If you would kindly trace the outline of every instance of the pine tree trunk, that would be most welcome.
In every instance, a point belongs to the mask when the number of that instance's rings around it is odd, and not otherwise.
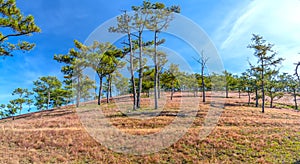
[[[173,100],[174,90],[175,90],[173,86],[171,92],[171,100]]]
[[[50,91],[48,91],[47,106],[47,111],[49,109],[50,103]]]
[[[261,71],[262,77],[261,76],[262,80],[262,88],[261,86],[262,94],[262,113],[266,112],[265,111],[265,96],[264,81],[264,63],[263,59],[261,59],[262,61],[262,66],[261,64],[262,68],[262,73]]]
[[[255,106],[258,107],[258,90],[257,85],[255,89],[256,98],[256,102]]]
[[[106,95],[107,99],[106,102],[109,103],[110,102],[111,88],[110,89],[111,85],[111,75],[108,75],[107,82],[107,90],[106,94],[108,95]]]
[[[100,77],[99,91],[98,96],[98,105],[101,105],[101,98],[103,87],[102,89],[103,77]]]
[[[171,95],[170,100],[173,100],[173,96],[175,88],[174,86],[174,82],[172,80],[171,85]]]
[[[202,88],[202,101],[205,102],[206,102],[205,88],[204,75],[204,64],[202,64],[201,76]]]
[[[250,92],[248,90],[248,106],[250,106],[250,102],[251,98],[250,96]]]
[[[110,92],[109,98],[110,98],[114,97],[112,95],[112,79],[110,74],[109,87],[109,94]]]
[[[270,95],[270,108],[273,108],[273,99],[274,99],[272,95],[272,92]]]
[[[131,80],[132,86],[133,102],[133,110],[136,110],[137,106],[137,98],[136,85],[134,77],[134,68],[133,61],[134,63],[133,59],[134,61],[133,56],[133,51],[132,47],[133,49],[132,44],[131,35],[129,32],[128,37],[130,49],[130,68]]]
[[[22,104],[21,102],[20,107],[19,115],[21,115],[22,108]]]
[[[76,107],[78,108],[80,104],[81,91],[80,87],[81,89],[81,83],[80,78],[82,77],[78,76],[77,88],[77,92],[76,95],[77,93],[76,98]]]
[[[297,98],[296,89],[294,87],[293,91],[294,101],[295,105],[295,109],[298,110],[297,102]]]
[[[110,91],[109,86],[109,82],[108,80],[107,85],[106,98],[106,103],[109,103],[109,89]]]
[[[158,82],[157,80],[158,84],[158,99],[162,98],[161,97],[161,93],[160,80],[160,76],[158,72]]]
[[[270,108],[273,108],[273,99],[274,99],[272,95],[271,96]]]
[[[155,73],[154,82],[154,97],[155,105],[155,109],[158,109],[158,71],[157,56],[157,33],[155,30],[154,47],[154,60],[155,70],[154,75]]]
[[[97,98],[97,87],[95,87],[94,94],[95,98],[94,96],[94,100],[98,99]]]
[[[228,92],[228,86],[227,83],[225,88],[226,90],[226,98],[229,98],[228,94],[229,90]]]
[[[143,45],[142,40],[142,32],[139,32],[139,38],[138,36],[139,44],[139,84],[137,96],[137,108],[138,108],[142,107],[140,106],[141,102],[142,84],[143,73],[143,69],[142,50],[143,52],[142,43]]]

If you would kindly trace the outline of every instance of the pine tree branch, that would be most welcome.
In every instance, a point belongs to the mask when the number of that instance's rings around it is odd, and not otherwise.
[[[24,32],[16,34],[11,34],[7,35],[0,39],[0,42],[3,42],[6,38],[18,36],[26,35],[31,33],[31,31],[27,32]]]

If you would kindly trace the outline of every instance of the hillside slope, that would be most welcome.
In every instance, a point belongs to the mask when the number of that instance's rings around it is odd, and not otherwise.
[[[192,127],[186,135],[170,147],[153,154],[140,156],[129,155],[116,153],[106,148],[92,138],[85,130],[73,109],[59,109],[32,114],[25,117],[14,120],[0,120],[0,163],[107,163],[190,163],[188,162],[215,163],[294,163],[300,160],[300,112],[284,109],[266,109],[266,113],[262,114],[258,108],[244,106],[244,99],[233,98],[228,101],[224,111],[217,125],[209,136],[205,140],[200,140],[198,136],[201,129],[204,118],[209,108],[209,103],[204,104],[200,103],[200,109]],[[111,120],[115,126],[129,133],[141,135],[148,133],[153,133],[167,125],[175,118],[172,114],[168,115],[167,112],[175,112],[168,109],[176,108],[176,97],[172,102],[168,100],[164,114],[150,120],[137,122],[122,115],[114,115]]]

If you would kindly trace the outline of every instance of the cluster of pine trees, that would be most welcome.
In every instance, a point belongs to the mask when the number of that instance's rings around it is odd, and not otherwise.
[[[172,64],[166,66],[168,62],[166,53],[159,51],[157,47],[167,41],[159,37],[160,33],[168,28],[169,23],[174,19],[173,13],[180,13],[180,6],[173,6],[167,7],[162,3],[152,3],[145,0],[141,6],[132,6],[133,14],[129,14],[125,11],[117,19],[118,24],[114,27],[111,27],[107,30],[112,33],[123,33],[126,37],[126,41],[124,41],[122,48],[117,47],[111,43],[102,43],[94,41],[92,45],[85,45],[79,41],[74,40],[74,48],[71,48],[68,53],[54,55],[54,60],[63,64],[61,71],[64,75],[64,79],[61,80],[56,77],[50,76],[41,77],[33,82],[34,87],[31,91],[27,89],[18,88],[13,91],[11,95],[17,95],[16,99],[12,100],[6,105],[4,104],[0,105],[0,118],[13,116],[25,108],[30,110],[33,105],[39,110],[48,109],[74,103],[78,107],[82,101],[93,100],[97,99],[99,105],[101,105],[101,98],[105,97],[108,104],[112,95],[126,95],[131,94],[133,98],[133,110],[141,109],[141,99],[144,93],[147,96],[153,95],[155,102],[155,110],[159,107],[158,102],[162,90],[170,92],[172,100],[174,92],[180,91],[192,93],[191,96],[198,96],[201,91],[202,102],[206,102],[206,91],[215,90],[225,91],[227,99],[229,97],[229,91],[236,91],[239,93],[247,93],[248,97],[248,103],[250,106],[252,94],[255,94],[255,107],[259,106],[258,102],[261,100],[262,113],[264,111],[265,101],[268,97],[270,101],[270,107],[273,107],[273,101],[280,98],[285,94],[290,93],[294,98],[294,108],[298,110],[297,101],[297,96],[299,96],[299,86],[300,81],[297,71],[300,63],[297,64],[295,75],[290,75],[286,73],[279,73],[279,67],[283,59],[276,57],[276,53],[273,49],[273,45],[265,41],[262,36],[254,35],[248,47],[254,50],[254,55],[257,59],[257,63],[254,64],[249,62],[249,68],[240,75],[234,75],[226,70],[221,74],[212,73],[208,74],[206,70],[206,64],[209,59],[203,51],[199,59],[195,58],[195,63],[198,63],[201,69],[201,73],[191,73],[180,71],[180,65]],[[0,50],[1,56],[13,56],[13,53],[19,51],[30,51],[35,45],[26,41],[15,43],[10,43],[8,38],[40,32],[39,27],[35,25],[33,16],[23,16],[13,0],[6,1],[2,0],[0,8],[2,14],[1,27],[9,27],[12,33],[0,33],[0,41],[1,45]],[[89,77],[83,72],[87,69],[92,69],[97,76],[97,82]],[[145,40],[144,33],[146,30],[151,32],[153,38],[149,40]],[[126,68],[131,72],[129,77],[123,76],[120,70]],[[152,60],[153,67],[146,66],[149,59]]]

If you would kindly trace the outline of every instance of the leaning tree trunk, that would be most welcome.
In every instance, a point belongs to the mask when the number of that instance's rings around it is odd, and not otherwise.
[[[300,61],[298,64],[297,62],[295,73],[295,74],[297,77],[300,84],[300,76],[298,72],[298,70],[300,66]]]

